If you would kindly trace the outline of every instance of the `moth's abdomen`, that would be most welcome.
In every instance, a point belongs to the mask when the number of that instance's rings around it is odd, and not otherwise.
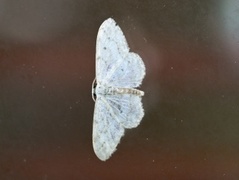
[[[113,88],[114,93],[117,94],[130,94],[139,96],[143,96],[144,94],[144,92],[137,89],[131,88]]]

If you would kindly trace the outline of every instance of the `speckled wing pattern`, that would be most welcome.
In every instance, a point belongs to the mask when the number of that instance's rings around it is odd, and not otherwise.
[[[142,60],[138,54],[129,51],[128,45],[124,35],[119,26],[117,26],[115,22],[111,17],[103,22],[99,29],[96,44],[96,83],[103,85],[106,87],[135,88],[140,85],[145,75],[145,66]],[[144,111],[142,106],[141,97],[134,94],[96,94],[96,98],[94,114],[93,129],[93,146],[96,156],[103,161],[107,160],[115,150],[120,141],[121,138],[124,134],[125,128],[133,128],[138,126],[144,115]]]

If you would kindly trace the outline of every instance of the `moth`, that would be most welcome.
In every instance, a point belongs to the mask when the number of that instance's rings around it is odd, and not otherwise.
[[[121,29],[111,17],[102,23],[99,29],[96,42],[96,77],[92,85],[92,97],[95,103],[93,122],[93,135],[92,133],[93,148],[96,155],[100,160],[104,161],[110,158],[110,157],[116,150],[116,148],[125,132],[125,129],[129,129],[137,127],[140,123],[144,115],[144,111],[141,100],[144,92],[135,88],[140,86],[145,75],[145,67],[144,63],[139,55],[130,51],[125,37]]]

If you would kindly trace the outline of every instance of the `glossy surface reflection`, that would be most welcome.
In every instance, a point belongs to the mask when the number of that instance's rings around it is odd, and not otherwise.
[[[209,179],[239,179],[239,173],[239,63],[238,57],[239,42],[238,36],[239,30],[238,11],[239,5],[236,0],[224,1],[191,1],[187,0],[179,1],[121,1],[117,2],[107,1],[96,1],[92,2],[71,0],[67,1],[23,1],[0,1],[0,179],[63,179]],[[147,73],[141,88],[145,93],[143,101],[145,112],[145,116],[140,126],[132,131],[127,131],[116,153],[108,162],[101,162],[94,155],[91,140],[94,103],[91,98],[91,83],[95,76],[95,43],[97,31],[101,23],[108,17],[113,17],[118,23],[124,32],[132,51],[138,53],[145,62]]]

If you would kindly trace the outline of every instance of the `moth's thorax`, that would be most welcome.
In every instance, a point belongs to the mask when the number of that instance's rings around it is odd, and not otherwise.
[[[100,84],[97,84],[95,88],[96,97],[98,95],[109,95],[126,94],[131,94],[139,96],[143,96],[144,94],[144,92],[137,89],[131,88],[126,88],[116,87],[112,87]]]

